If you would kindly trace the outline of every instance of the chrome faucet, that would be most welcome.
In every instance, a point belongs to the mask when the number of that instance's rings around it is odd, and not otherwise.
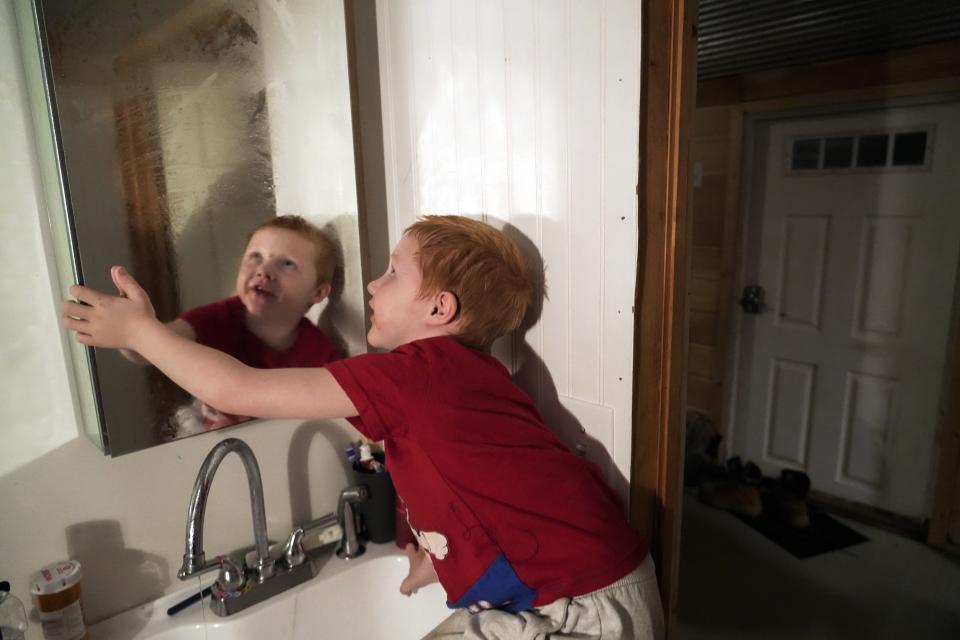
[[[337,515],[329,514],[293,530],[288,537],[279,559],[272,558],[267,533],[262,481],[256,458],[247,444],[237,438],[228,438],[214,446],[203,462],[197,476],[190,499],[186,530],[186,548],[178,577],[182,580],[219,568],[218,578],[211,590],[210,607],[217,616],[228,616],[310,579],[318,574],[318,562],[304,548],[304,538],[309,535],[318,535],[337,527],[342,529],[340,547],[336,554],[342,558],[351,558],[361,555],[365,549],[358,539],[358,528],[353,504],[367,500],[369,493],[365,485],[346,488],[340,492]],[[223,556],[207,562],[203,547],[203,526],[207,500],[214,476],[222,460],[228,453],[235,453],[242,459],[249,486],[255,543],[255,559],[251,562],[249,554],[246,563]]]
[[[257,561],[254,567],[257,582],[261,584],[274,574],[274,564],[270,556],[265,514],[262,480],[256,458],[247,444],[237,438],[229,438],[222,441],[213,448],[202,463],[193,488],[188,510],[186,533],[186,548],[183,558],[183,563],[177,575],[181,581],[216,568],[223,568],[220,558],[206,563],[203,547],[203,525],[207,500],[214,476],[223,458],[230,453],[235,453],[242,459],[249,487]]]
[[[217,616],[230,615],[317,576],[317,565],[305,552],[302,543],[304,528],[296,528],[288,537],[281,560],[275,561],[271,556],[267,533],[262,481],[257,461],[250,447],[239,439],[229,438],[214,446],[202,464],[195,482],[189,505],[186,532],[186,548],[178,577],[183,580],[214,569],[220,569],[217,581],[213,586],[210,607]],[[249,486],[255,543],[255,559],[249,569],[231,558],[220,557],[212,561],[206,561],[203,546],[203,527],[206,504],[214,476],[222,460],[228,453],[237,453],[243,462]],[[329,526],[334,518],[330,515],[312,523],[318,526]]]

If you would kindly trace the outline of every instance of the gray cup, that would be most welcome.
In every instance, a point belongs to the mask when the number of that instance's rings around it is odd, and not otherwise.
[[[369,499],[356,505],[357,511],[361,517],[363,535],[373,543],[383,543],[392,541],[395,537],[395,527],[396,495],[389,472],[374,473],[359,469],[355,462],[353,468],[354,484],[367,486],[369,493]],[[382,456],[375,454],[375,458],[382,462]]]

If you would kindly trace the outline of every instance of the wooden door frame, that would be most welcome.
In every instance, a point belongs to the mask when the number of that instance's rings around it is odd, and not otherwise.
[[[678,579],[681,518],[684,425],[688,257],[689,231],[688,160],[696,86],[695,64],[697,0],[644,0],[642,7],[642,37],[640,130],[639,223],[634,349],[634,393],[630,507],[630,522],[649,537],[652,557],[656,563],[669,634],[674,625]]]
[[[942,388],[946,397],[942,405],[944,413],[938,436],[939,451],[934,483],[934,494],[926,542],[960,557],[960,540],[950,539],[950,521],[959,517],[956,512],[960,499],[956,494],[960,487],[960,338],[957,319],[960,315],[960,278],[956,285],[954,305],[953,333],[948,351],[948,361],[945,370],[946,381]]]

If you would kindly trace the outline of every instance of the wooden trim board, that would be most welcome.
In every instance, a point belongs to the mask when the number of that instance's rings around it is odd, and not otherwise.
[[[631,468],[631,523],[649,536],[652,554],[658,570],[669,635],[674,625],[677,590],[682,491],[684,375],[685,368],[687,252],[689,229],[687,211],[688,150],[695,92],[696,0],[643,1],[642,100],[640,118],[640,174],[638,183],[640,226],[635,325],[633,458]]]

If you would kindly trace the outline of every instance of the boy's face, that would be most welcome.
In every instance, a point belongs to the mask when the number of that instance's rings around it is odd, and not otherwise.
[[[377,348],[391,349],[414,340],[431,336],[433,327],[428,320],[435,304],[432,297],[420,298],[418,294],[421,283],[421,273],[417,257],[419,245],[415,237],[409,234],[405,234],[392,253],[387,271],[384,275],[368,284],[368,290],[371,295],[370,306],[372,311],[370,319],[371,325],[367,335],[369,343]]]
[[[299,319],[313,303],[322,301],[330,292],[330,284],[318,285],[315,261],[315,246],[307,239],[288,229],[268,227],[256,231],[249,241],[240,262],[236,283],[236,292],[250,315],[260,319]]]

